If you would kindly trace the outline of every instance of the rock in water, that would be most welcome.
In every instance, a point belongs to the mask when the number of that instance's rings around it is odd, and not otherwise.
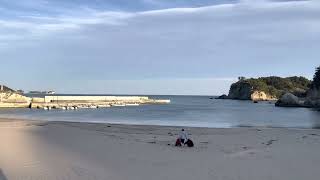
[[[216,98],[217,99],[228,99],[228,96],[225,94],[222,95]]]
[[[299,98],[294,95],[290,93],[287,93],[285,94],[277,101],[275,105],[277,106],[288,107],[302,107],[303,105],[303,103],[300,103]]]

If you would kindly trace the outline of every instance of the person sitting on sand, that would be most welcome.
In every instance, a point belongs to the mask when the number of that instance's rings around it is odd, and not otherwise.
[[[176,141],[175,147],[176,146],[181,146],[183,145],[181,144],[186,145],[189,147],[194,147],[194,144],[192,140],[188,137],[188,133],[183,129],[182,129],[177,140]]]
[[[183,129],[182,129],[179,135],[179,138],[182,144],[185,144],[189,138],[188,139],[188,135],[187,132]]]

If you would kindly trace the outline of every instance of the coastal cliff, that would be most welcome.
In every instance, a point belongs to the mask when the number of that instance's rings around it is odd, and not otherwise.
[[[25,108],[29,107],[31,102],[31,98],[24,96],[14,92],[15,91],[1,91],[0,94],[0,108],[16,108],[14,107],[21,108]]]
[[[320,108],[320,67],[318,67],[315,74],[312,82],[309,86],[309,88],[306,92],[306,95],[303,97],[298,97],[294,94],[288,93],[284,95],[276,102],[276,106],[287,107],[301,107],[316,108]]]
[[[305,97],[300,98],[294,95],[295,94],[288,93],[284,94],[276,103],[275,105],[281,107],[299,107],[316,108],[320,108],[320,90],[318,89],[310,89],[308,92],[307,96]]]
[[[234,83],[231,87],[229,93],[229,95],[227,96],[229,99],[248,100],[259,101],[276,100],[276,97],[266,93],[266,92],[255,89],[255,87],[251,84],[247,82],[243,81],[243,82]]]
[[[312,88],[308,93],[305,101],[304,104],[305,105],[308,107],[316,108],[320,108],[320,87],[319,89],[317,88]]]
[[[284,78],[273,76],[269,77],[265,77],[245,79],[244,77],[240,77],[238,82],[231,85],[228,96],[220,96],[220,99],[233,99],[242,100],[263,101],[273,101],[279,99],[283,94],[287,93],[291,93],[298,97],[306,96],[307,90],[311,83],[311,81],[303,77],[290,77]]]

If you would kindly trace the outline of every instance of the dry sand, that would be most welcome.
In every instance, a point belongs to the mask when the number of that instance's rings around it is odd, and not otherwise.
[[[0,124],[0,180],[104,180],[220,180],[320,180],[320,130],[239,128],[227,129],[186,128],[195,142],[196,148],[183,147],[179,148],[173,145],[180,128],[172,127],[95,124],[87,123],[47,122],[15,120],[9,120],[1,119]]]

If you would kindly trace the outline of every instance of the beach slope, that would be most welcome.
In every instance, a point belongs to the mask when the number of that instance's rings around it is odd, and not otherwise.
[[[84,123],[49,122],[14,120],[1,119],[0,124],[0,180],[40,179],[53,180],[61,179],[74,180],[152,180],[163,180],[167,179],[184,180],[213,180],[280,180],[318,180],[320,176],[320,130],[284,129],[233,128],[227,129],[186,128],[195,142],[196,148],[182,147],[178,148],[173,145],[180,128],[172,127],[148,126],[119,125]]]

